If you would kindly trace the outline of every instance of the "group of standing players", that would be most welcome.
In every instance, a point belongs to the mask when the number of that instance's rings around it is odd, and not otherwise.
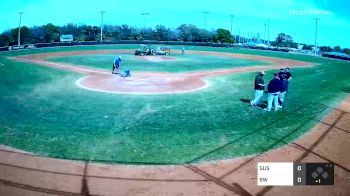
[[[281,68],[279,73],[275,73],[273,77],[269,82],[267,88],[268,93],[267,106],[268,107],[263,110],[270,111],[271,111],[273,105],[275,111],[282,108],[285,98],[285,96],[288,91],[289,83],[292,78],[292,76],[288,67],[285,68]],[[266,72],[262,71],[256,76],[255,80],[255,84],[254,86],[255,92],[255,96],[254,100],[250,101],[251,106],[258,106],[264,94],[265,86],[264,77],[265,73]]]

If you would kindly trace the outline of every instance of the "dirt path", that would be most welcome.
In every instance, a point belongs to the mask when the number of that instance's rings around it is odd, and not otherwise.
[[[86,74],[86,76],[76,81],[76,84],[82,88],[95,91],[104,92],[123,94],[161,94],[184,93],[203,89],[209,86],[206,77],[219,75],[239,73],[276,69],[283,67],[300,67],[313,66],[314,64],[306,62],[294,60],[261,56],[220,52],[194,51],[186,51],[187,54],[195,54],[226,57],[255,60],[267,62],[273,64],[267,66],[258,65],[250,67],[242,67],[225,69],[201,71],[188,73],[173,73],[151,72],[132,72],[132,77],[125,78],[114,75],[107,71],[84,66],[77,66],[72,64],[49,62],[45,60],[45,58],[54,57],[59,57],[79,55],[105,54],[120,53],[133,53],[133,50],[90,50],[86,51],[58,52],[50,53],[29,55],[19,56],[15,58],[17,61],[29,62],[45,66]],[[175,50],[174,53],[180,53],[181,51]]]

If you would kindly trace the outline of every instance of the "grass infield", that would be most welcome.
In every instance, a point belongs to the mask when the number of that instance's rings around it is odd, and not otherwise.
[[[302,135],[318,122],[320,118],[330,111],[330,107],[334,106],[348,94],[343,90],[350,85],[350,63],[306,56],[261,51],[228,49],[222,48],[192,47],[186,48],[193,50],[206,50],[252,54],[294,59],[318,63],[318,66],[292,69],[293,77],[283,111],[267,113],[258,107],[250,107],[247,102],[255,95],[252,88],[255,73],[248,73],[216,76],[208,78],[211,87],[204,90],[185,94],[141,96],[111,94],[87,91],[75,85],[75,81],[83,75],[28,63],[20,63],[6,58],[10,56],[34,53],[99,49],[133,49],[139,46],[121,45],[123,46],[97,46],[42,49],[9,53],[0,53],[0,113],[0,143],[39,154],[58,158],[91,160],[109,162],[139,164],[177,164],[230,158],[255,154],[283,145]],[[192,71],[205,69],[204,63],[209,61],[203,60],[195,69],[189,64],[181,68],[169,66],[162,67],[158,71]],[[228,59],[224,59],[225,63],[220,68],[232,65]],[[269,80],[273,71],[267,71],[265,81]],[[150,70],[156,69],[160,65],[150,65]],[[92,63],[87,66],[98,66],[100,61],[96,60],[96,64]],[[242,62],[242,66],[250,66],[250,62]],[[100,59],[94,55],[91,59]],[[108,59],[108,70],[111,63]],[[135,69],[136,65],[129,65]],[[79,58],[73,60],[80,62]]]
[[[261,65],[267,65],[268,63],[260,61],[240,59],[227,57],[219,57],[202,55],[190,54],[183,55],[175,53],[165,56],[166,58],[170,57],[175,59],[169,60],[156,62],[151,59],[158,57],[140,57],[130,54],[120,53],[122,54],[110,54],[88,55],[69,56],[52,58],[47,58],[46,60],[57,62],[69,63],[69,64],[89,66],[104,69],[111,70],[111,66],[114,59],[117,55],[122,57],[122,65],[121,69],[125,69],[135,71],[165,72],[186,72],[219,69],[238,67]],[[161,59],[164,56],[160,56]],[[151,60],[146,60],[149,58]]]

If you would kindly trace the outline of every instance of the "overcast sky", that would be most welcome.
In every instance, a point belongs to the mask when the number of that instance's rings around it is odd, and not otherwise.
[[[48,23],[52,23],[56,25],[63,25],[67,23],[71,23],[93,25],[100,25],[101,16],[99,10],[105,10],[105,24],[119,25],[120,24],[127,24],[139,27],[143,27],[143,21],[142,12],[147,12],[152,13],[147,17],[146,26],[153,26],[160,24],[173,28],[185,23],[191,23],[203,28],[204,26],[204,18],[203,11],[211,12],[207,16],[207,29],[222,28],[230,29],[230,14],[235,14],[233,29],[234,34],[247,35],[248,32],[259,32],[262,39],[264,36],[264,25],[270,18],[270,40],[274,39],[278,33],[283,32],[292,36],[296,42],[301,42],[310,44],[314,44],[315,28],[315,23],[314,18],[319,18],[318,33],[318,39],[319,45],[339,46],[350,48],[350,20],[349,3],[345,0],[270,0],[192,0],[175,0],[171,1],[163,0],[148,0],[144,1],[138,0],[100,0],[96,1],[78,0],[0,0],[1,13],[0,32],[13,28],[18,27],[19,17],[17,13],[21,11],[25,12],[22,19],[22,24],[27,26],[42,25]]]

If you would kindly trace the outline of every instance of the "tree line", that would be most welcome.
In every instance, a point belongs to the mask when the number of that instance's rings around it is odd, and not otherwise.
[[[169,41],[179,41],[206,42],[229,43],[234,43],[233,37],[229,31],[224,29],[218,29],[214,31],[210,31],[203,29],[191,24],[183,24],[175,29],[171,29],[162,25],[158,25],[153,28],[139,28],[127,25],[103,25],[103,40],[106,41],[133,40],[146,40]],[[30,27],[25,26],[21,27],[21,44],[50,43],[60,41],[60,35],[65,34],[72,34],[74,38],[74,41],[96,41],[100,40],[100,27],[97,26],[69,24],[62,26],[57,26],[49,23],[45,25]],[[0,46],[9,46],[17,44],[18,28],[13,28],[15,29],[8,30],[0,34]]]
[[[293,40],[292,36],[288,35],[284,33],[279,33],[274,41],[271,42],[271,45],[277,47],[283,47],[294,48],[298,48],[299,44],[297,42],[296,44]],[[348,55],[350,55],[350,49],[346,48],[343,49],[339,46],[332,47],[328,46],[320,46],[318,47],[321,53],[328,52],[335,52],[344,53]],[[313,50],[314,46],[314,45],[300,44],[301,45],[302,45],[302,50]]]
[[[162,25],[158,25],[153,28],[139,28],[123,24],[125,25],[103,25],[103,40],[106,41],[133,40],[146,40],[169,41],[200,42],[226,43],[247,42],[254,42],[258,40],[258,36],[249,38],[232,35],[230,31],[225,29],[220,28],[215,30],[207,30],[196,26],[192,24],[183,24],[176,28],[172,29]],[[70,23],[63,26],[57,26],[51,23],[45,25],[29,27],[25,26],[21,26],[21,45],[25,44],[46,43],[59,42],[61,34],[72,34],[74,37],[74,41],[96,41],[100,40],[100,27],[88,25],[79,25]],[[0,47],[16,45],[17,44],[18,28],[13,28],[0,34]],[[281,47],[298,48],[298,43],[294,42],[293,37],[284,33],[279,33],[274,41],[270,42],[272,46]],[[343,49],[338,46],[332,48],[329,46],[320,46],[320,52],[342,52],[350,55],[350,49]],[[306,45],[304,44],[302,49],[307,50],[312,50],[313,45]],[[261,42],[267,43],[266,39]]]

